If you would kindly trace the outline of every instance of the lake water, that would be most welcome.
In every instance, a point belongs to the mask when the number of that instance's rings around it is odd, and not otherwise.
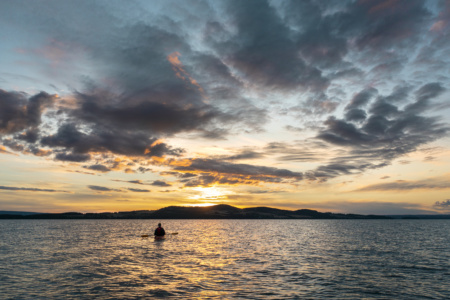
[[[383,299],[450,299],[450,220],[162,220],[167,233],[178,232],[178,235],[168,235],[165,241],[156,242],[151,238],[141,238],[141,234],[152,234],[158,220],[0,220],[0,299],[135,299],[164,297],[186,299]]]

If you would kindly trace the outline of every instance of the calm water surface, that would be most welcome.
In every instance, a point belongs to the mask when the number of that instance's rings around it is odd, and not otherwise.
[[[162,297],[188,299],[326,299],[450,299],[450,220],[163,220],[163,226],[168,233],[177,231],[179,235],[169,235],[165,241],[157,242],[150,238],[141,238],[142,234],[151,234],[158,221],[154,220],[0,220],[0,299],[137,299]]]

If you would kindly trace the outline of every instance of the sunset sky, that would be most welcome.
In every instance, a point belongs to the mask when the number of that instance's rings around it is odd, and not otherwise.
[[[47,212],[93,212],[156,209],[172,205],[195,205],[228,204],[239,207],[267,206],[286,209],[314,209],[324,212],[376,214],[450,213],[450,1],[395,0],[321,1],[208,0],[76,1],[33,1],[1,0],[0,10],[0,210]]]

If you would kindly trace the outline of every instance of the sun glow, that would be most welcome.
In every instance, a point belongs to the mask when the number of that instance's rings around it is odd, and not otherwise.
[[[196,187],[191,190],[197,191],[196,192],[196,194],[189,197],[189,199],[198,200],[220,200],[227,199],[227,195],[232,194],[232,192],[218,187],[212,186],[214,187]],[[213,205],[215,204],[210,204]]]
[[[194,204],[188,204],[185,206],[198,207],[207,207],[217,205],[217,203],[196,203]]]

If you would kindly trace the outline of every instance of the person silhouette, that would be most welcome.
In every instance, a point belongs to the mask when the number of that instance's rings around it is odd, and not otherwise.
[[[158,227],[156,228],[154,233],[155,239],[163,239],[165,235],[165,231],[163,227],[162,229],[161,223],[158,223]]]

